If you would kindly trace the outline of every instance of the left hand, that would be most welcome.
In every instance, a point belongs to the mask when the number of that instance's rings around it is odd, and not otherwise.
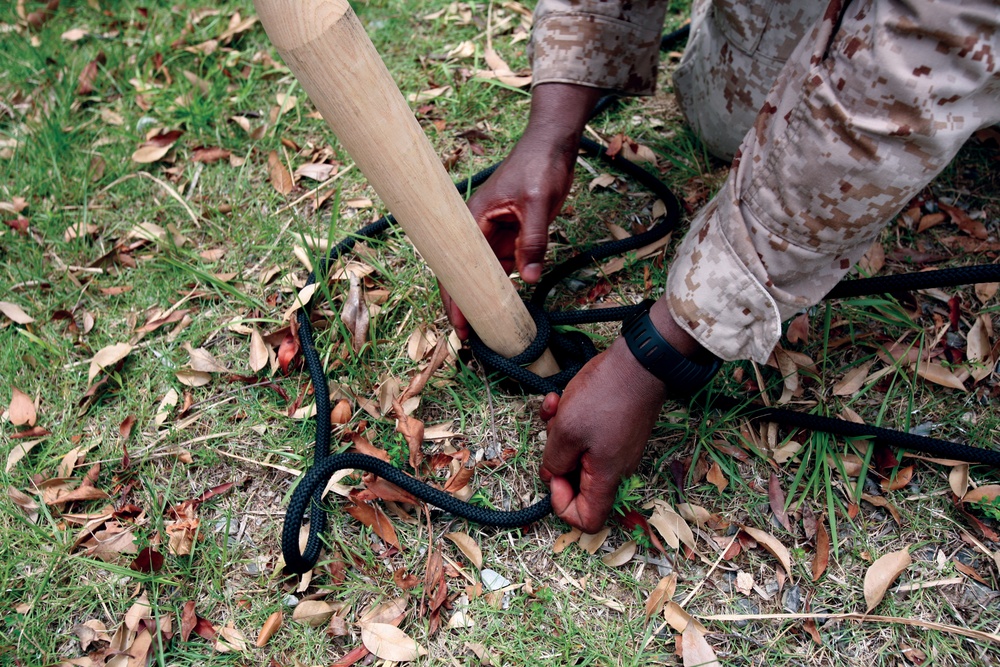
[[[587,363],[569,384],[561,398],[553,392],[545,397],[540,414],[547,422],[547,439],[540,476],[551,487],[553,511],[569,524],[587,533],[595,533],[601,529],[611,512],[619,482],[636,469],[666,397],[664,383],[645,370],[633,356],[624,339],[619,337],[608,349]]]

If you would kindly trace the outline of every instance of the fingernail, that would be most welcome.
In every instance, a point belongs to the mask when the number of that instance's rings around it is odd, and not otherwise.
[[[527,265],[521,275],[526,282],[532,283],[536,282],[541,278],[542,266],[540,263],[532,263]]]

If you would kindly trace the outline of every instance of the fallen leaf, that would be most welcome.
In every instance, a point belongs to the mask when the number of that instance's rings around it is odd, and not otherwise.
[[[582,533],[579,538],[579,545],[583,550],[592,555],[604,544],[611,531],[610,527],[606,527],[594,534]]]
[[[395,662],[402,662],[413,661],[423,655],[428,654],[426,650],[404,632],[395,626],[384,623],[368,623],[362,625],[361,630],[362,642],[367,649],[378,658]]]
[[[588,188],[592,192],[596,187],[608,188],[615,184],[618,179],[614,176],[607,173],[603,173],[590,181]]]
[[[610,567],[616,568],[626,564],[632,560],[637,550],[637,543],[633,540],[628,540],[613,552],[606,555],[601,559],[604,564]]]
[[[16,464],[22,459],[38,444],[43,440],[37,439],[23,442],[13,445],[8,453],[5,469],[5,473],[10,473]]]
[[[881,482],[881,487],[884,492],[899,490],[907,486],[912,478],[915,470],[913,465],[898,469],[895,476],[890,479],[883,479]]]
[[[10,422],[16,426],[26,425],[33,426],[37,423],[37,414],[35,406],[31,397],[12,386],[12,398],[8,410]]]
[[[703,633],[708,632],[698,620],[694,618],[679,605],[675,602],[669,600],[664,607],[663,611],[664,617],[668,624],[677,632],[684,632],[685,629],[693,626]]]
[[[375,605],[363,614],[362,614],[358,621],[359,625],[366,625],[380,623],[394,625],[398,625],[403,618],[407,608],[408,598],[404,596]]]
[[[803,313],[792,320],[787,329],[786,336],[790,343],[807,343],[809,335],[809,321],[808,314]]]
[[[717,488],[720,494],[725,490],[729,483],[729,482],[718,463],[718,462],[713,461],[712,465],[706,475],[706,480]]]
[[[770,475],[768,489],[769,505],[775,517],[782,526],[791,533],[791,528],[785,507],[785,495],[778,476],[773,470]]]
[[[463,532],[450,532],[443,535],[448,539],[454,543],[478,570],[482,569],[483,561],[482,553],[480,548],[470,535]]]
[[[570,545],[578,541],[582,535],[582,531],[574,527],[572,530],[559,536],[555,541],[553,545],[553,553],[558,554]]]
[[[757,543],[768,551],[777,558],[787,573],[788,577],[792,577],[791,566],[791,557],[787,548],[776,538],[770,534],[762,530],[747,526],[741,525],[741,529],[754,539]]]
[[[291,619],[312,627],[317,627],[327,623],[335,611],[334,606],[327,602],[318,600],[305,600],[300,602],[295,607]]]
[[[997,292],[1000,287],[1000,282],[996,282],[992,283],[980,283],[975,286],[975,292],[980,301],[984,303],[990,300]]]
[[[210,164],[224,159],[228,159],[231,155],[231,151],[218,147],[200,147],[192,150],[191,159],[194,162],[200,162]]]
[[[203,348],[192,348],[189,343],[185,343],[184,348],[189,354],[189,366],[192,370],[210,373],[225,373],[229,372],[227,368],[216,360],[214,356],[207,350]]]
[[[257,636],[257,641],[253,644],[258,648],[262,648],[266,645],[268,641],[281,626],[281,624],[286,616],[279,610],[271,614],[260,628],[260,632]]]
[[[864,384],[868,377],[870,370],[874,363],[874,360],[850,369],[840,381],[835,384],[832,390],[833,394],[839,396],[850,396],[855,394]]]
[[[367,341],[369,322],[369,313],[359,279],[355,274],[350,273],[350,287],[340,315],[342,321],[349,331],[354,352],[359,352]]]
[[[933,362],[921,361],[917,368],[917,375],[929,381],[939,385],[956,389],[966,391],[964,384],[955,374],[940,364]]]
[[[29,324],[35,322],[35,319],[31,317],[18,305],[10,302],[0,301],[0,313],[1,313],[14,322],[20,324]]]
[[[960,230],[976,239],[982,240],[986,240],[989,234],[987,229],[983,222],[979,220],[973,220],[967,212],[959,208],[939,202],[939,207],[943,212],[947,213],[953,222],[957,225]]]
[[[957,498],[963,498],[968,490],[969,484],[969,464],[964,463],[953,467],[949,473],[949,484],[952,491]]]
[[[898,551],[885,554],[873,563],[866,572],[864,580],[864,595],[868,612],[875,608],[883,598],[889,587],[912,562],[907,548]]]
[[[972,490],[962,496],[962,503],[973,503],[982,501],[993,502],[998,497],[1000,497],[1000,485],[984,485]]]
[[[255,373],[269,365],[270,359],[273,354],[265,343],[259,331],[254,327],[251,332],[249,361],[250,367]]]
[[[988,315],[982,313],[976,319],[967,336],[967,357],[972,366],[970,372],[975,381],[978,382],[988,377],[992,374],[996,364],[991,342],[992,330],[992,323]]]
[[[676,590],[677,580],[677,573],[673,572],[668,576],[661,578],[654,590],[650,592],[646,602],[645,611],[645,617],[647,621],[652,616],[660,613],[664,606],[673,596]]]
[[[247,652],[247,646],[246,639],[242,633],[237,629],[232,620],[224,626],[217,629],[216,643],[214,648],[217,652],[224,653],[234,651]]]
[[[159,145],[146,143],[135,151],[134,151],[131,157],[132,161],[142,164],[154,163],[166,156],[172,148],[174,144]]]
[[[412,103],[423,103],[441,96],[451,91],[452,88],[449,84],[444,86],[429,89],[416,93],[412,93],[407,96],[408,101]]]
[[[902,518],[898,509],[884,497],[880,496],[872,496],[868,494],[862,494],[862,499],[870,503],[875,506],[887,509],[893,518],[897,525],[902,525]]]
[[[367,526],[384,541],[398,549],[402,550],[394,527],[388,517],[378,508],[363,502],[345,508],[347,512]]]
[[[94,379],[101,370],[114,365],[126,357],[132,351],[132,346],[126,343],[120,343],[107,346],[98,351],[91,360],[88,375],[88,382],[93,382]]]
[[[285,195],[289,194],[294,188],[294,180],[281,160],[277,152],[272,150],[268,156],[269,171],[270,181],[275,190],[280,194]]]
[[[693,533],[684,519],[671,508],[662,501],[655,501],[652,505],[655,509],[652,515],[648,520],[649,524],[653,526],[668,543],[668,545],[675,549],[682,543],[689,547],[693,551],[697,551]]]
[[[324,163],[305,163],[296,168],[294,175],[297,179],[303,177],[320,182],[327,180],[337,169],[336,165]]]
[[[817,524],[816,531],[816,540],[815,553],[812,565],[812,579],[815,583],[819,579],[828,567],[830,544],[830,537],[825,525],[825,521],[821,519]]]
[[[197,387],[204,386],[211,382],[212,378],[210,373],[203,371],[198,371],[190,369],[181,369],[174,374],[177,380],[186,386]]]

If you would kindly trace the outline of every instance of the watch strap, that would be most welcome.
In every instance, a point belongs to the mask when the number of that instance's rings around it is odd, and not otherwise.
[[[647,299],[641,303],[633,316],[624,321],[621,332],[634,356],[645,369],[665,383],[668,393],[675,395],[692,395],[705,386],[721,367],[721,359],[705,351],[707,362],[703,363],[687,358],[675,349],[660,333],[653,324],[649,316],[649,311],[655,301]]]

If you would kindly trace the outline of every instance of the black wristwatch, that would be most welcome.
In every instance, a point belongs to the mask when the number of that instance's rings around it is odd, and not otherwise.
[[[644,368],[666,384],[668,393],[675,395],[692,395],[705,386],[720,368],[722,360],[707,351],[702,352],[697,359],[690,359],[684,356],[665,340],[650,320],[649,311],[655,301],[648,298],[638,306],[634,315],[623,322],[621,333],[625,339],[631,352]]]

